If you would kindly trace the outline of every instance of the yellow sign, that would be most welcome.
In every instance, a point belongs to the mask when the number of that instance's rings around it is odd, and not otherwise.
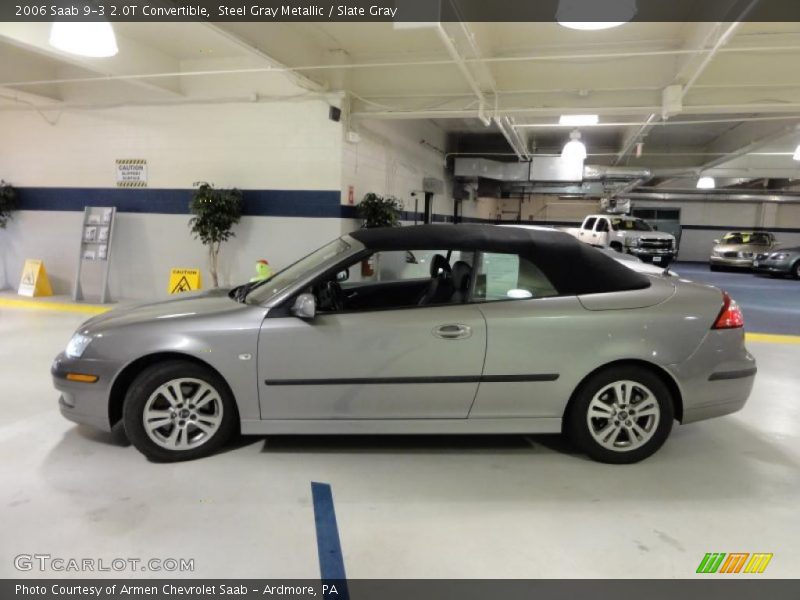
[[[174,294],[189,291],[201,290],[201,274],[199,269],[193,269],[173,268],[170,273],[169,289],[168,290],[169,294]]]
[[[52,296],[53,292],[47,275],[43,261],[34,259],[27,259],[25,263],[18,291],[19,295],[31,297],[44,296]]]

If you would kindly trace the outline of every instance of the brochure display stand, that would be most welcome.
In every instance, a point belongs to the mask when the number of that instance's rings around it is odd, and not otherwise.
[[[72,296],[74,301],[84,300],[81,278],[84,262],[102,262],[102,286],[100,302],[104,304],[111,301],[108,285],[108,277],[113,235],[113,228],[117,209],[113,207],[86,207],[81,232],[80,254],[78,260],[76,276]]]

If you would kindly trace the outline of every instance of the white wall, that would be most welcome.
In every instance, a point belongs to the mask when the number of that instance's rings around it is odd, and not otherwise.
[[[432,177],[445,182],[444,193],[435,195],[433,201],[433,214],[452,217],[453,209],[451,178],[445,170],[444,150],[447,142],[445,132],[431,121],[415,121],[409,120],[387,121],[375,120],[371,121],[359,120],[352,123],[352,130],[359,134],[361,140],[357,143],[344,142],[342,162],[342,203],[348,204],[348,188],[352,185],[354,189],[354,203],[357,204],[368,192],[397,197],[405,211],[412,212],[416,208],[412,192],[417,192],[417,209],[421,214],[424,209],[423,178]],[[494,218],[494,199],[466,201],[462,205],[461,217]]]
[[[0,147],[0,176],[18,187],[80,187],[111,188],[115,187],[115,158],[147,158],[150,188],[190,189],[195,181],[209,181],[218,186],[260,190],[341,190],[341,124],[328,120],[328,102],[311,100],[300,102],[251,103],[118,108],[95,111],[66,111],[53,126],[32,112],[0,112],[0,127],[5,141]],[[170,267],[207,267],[205,248],[188,234],[188,215],[120,213],[116,227],[111,268],[111,293],[118,298],[150,298],[165,295]],[[249,279],[256,259],[265,258],[278,268],[352,227],[335,218],[245,217],[236,229],[236,237],[222,248],[222,284]],[[43,258],[57,293],[69,293],[76,265],[82,213],[73,211],[21,211],[17,212],[7,231],[0,231],[0,252],[8,283],[16,287],[25,258]],[[100,291],[90,285],[87,293]],[[204,272],[206,286],[211,281]]]

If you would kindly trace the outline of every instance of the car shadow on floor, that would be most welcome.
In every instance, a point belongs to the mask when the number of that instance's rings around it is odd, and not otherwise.
[[[472,453],[487,454],[525,454],[538,453],[543,449],[580,458],[586,458],[574,448],[564,436],[551,434],[545,435],[449,435],[292,435],[268,436],[263,438],[262,453],[325,453],[348,454],[440,454],[438,455]]]

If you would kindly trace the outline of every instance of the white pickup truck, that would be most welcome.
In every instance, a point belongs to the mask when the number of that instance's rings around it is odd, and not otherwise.
[[[627,216],[598,214],[586,216],[580,228],[570,228],[565,230],[578,239],[595,247],[608,248],[619,252],[632,254],[645,261],[666,267],[675,257],[677,253],[677,244],[674,236],[668,233],[656,231],[644,220]]]

